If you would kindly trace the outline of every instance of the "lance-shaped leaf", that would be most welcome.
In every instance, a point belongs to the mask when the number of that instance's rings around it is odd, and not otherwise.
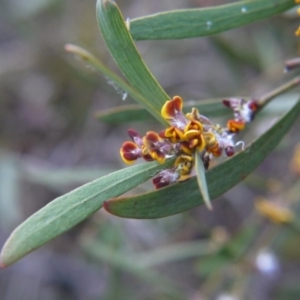
[[[197,151],[196,150],[195,157],[195,161],[196,175],[198,186],[204,202],[209,210],[212,210],[212,206],[209,193],[208,190],[207,182],[206,181],[205,170],[203,162],[201,158],[201,153]]]
[[[206,176],[208,185],[208,189],[211,199],[218,197],[240,182],[256,168],[274,148],[293,124],[300,112],[300,102],[298,102],[268,130],[261,136],[247,147],[245,150],[238,153],[223,163],[207,171]],[[105,209],[111,213],[122,217],[147,219],[164,217],[180,213],[204,203],[198,189],[196,177],[185,182],[166,187],[156,191],[146,193],[131,197],[118,198],[107,201],[104,204]]]
[[[148,101],[133,88],[123,79],[109,69],[96,57],[92,54],[86,50],[78,46],[70,44],[68,44],[64,47],[66,51],[73,53],[79,56],[80,58],[102,74],[108,79],[108,83],[112,84],[117,90],[120,89],[125,95],[129,95],[135,100],[146,107]],[[148,118],[154,118],[148,111],[144,109],[150,117]]]
[[[131,20],[130,25],[130,29],[132,36],[135,40],[166,39],[177,39],[190,38],[213,35],[222,32],[264,19],[283,12],[296,5],[294,0],[247,0],[220,6],[196,9],[187,9],[164,12]]]
[[[156,162],[142,164],[120,170],[86,184],[56,199],[34,214],[15,229],[5,244],[2,250],[0,260],[0,266],[4,267],[13,263],[32,251],[76,225],[101,208],[104,201],[112,197],[120,195],[145,181],[172,164],[175,160],[168,160],[165,164],[160,165]]]
[[[127,28],[120,11],[114,1],[108,0],[98,0],[96,8],[99,27],[106,44],[113,58],[129,83],[139,94],[148,101],[144,104],[147,110],[157,119],[163,124],[167,122],[161,117],[160,112],[162,105],[170,98],[164,91],[145,64],[136,48],[132,38]]]
[[[152,121],[153,117],[148,111],[139,105],[133,104],[125,105],[114,108],[109,109],[100,111],[95,114],[96,118],[100,121],[110,123],[120,123],[138,121]],[[190,112],[193,107],[197,108],[200,112],[202,114],[208,117],[224,116],[232,113],[233,112],[222,104],[222,97],[217,99],[212,99],[197,101],[188,101],[184,103],[184,107],[183,109],[184,113]]]

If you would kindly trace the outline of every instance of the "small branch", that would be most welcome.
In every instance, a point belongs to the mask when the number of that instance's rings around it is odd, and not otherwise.
[[[296,87],[300,85],[300,76],[297,76],[297,77],[275,89],[270,92],[267,93],[258,98],[257,102],[259,107],[258,110],[260,110],[266,105],[274,98],[286,92],[291,89]]]
[[[286,73],[296,68],[299,68],[300,66],[300,57],[296,57],[298,58],[294,58],[286,61],[285,64],[285,71],[284,69],[285,73]]]

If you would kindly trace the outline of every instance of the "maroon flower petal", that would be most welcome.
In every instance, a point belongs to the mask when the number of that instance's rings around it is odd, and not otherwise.
[[[120,154],[122,159],[125,163],[130,164],[134,162],[137,158],[141,157],[142,153],[141,149],[134,143],[130,141],[126,141],[128,142],[124,142],[120,150]]]

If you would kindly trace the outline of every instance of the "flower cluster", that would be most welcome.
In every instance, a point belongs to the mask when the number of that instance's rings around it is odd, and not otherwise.
[[[214,124],[206,117],[200,114],[197,108],[193,108],[190,113],[184,114],[182,110],[183,104],[181,97],[175,96],[172,100],[166,101],[161,110],[162,117],[166,120],[169,125],[166,129],[159,133],[152,131],[147,132],[145,136],[141,137],[135,130],[129,129],[128,131],[131,141],[124,142],[120,150],[120,155],[125,163],[130,164],[139,158],[143,158],[147,161],[151,161],[155,160],[163,164],[168,157],[177,157],[172,168],[161,171],[158,175],[153,178],[153,183],[157,189],[168,185],[172,183],[186,180],[190,177],[195,162],[194,157],[195,150],[201,152],[204,165],[207,170],[210,160],[214,157],[219,157],[222,153],[229,157],[234,155],[234,148],[243,142],[234,143],[233,138],[240,130],[244,129],[246,123],[250,122],[253,118],[255,112],[258,108],[258,104],[255,100],[247,101],[240,99],[232,98],[223,100],[223,104],[233,110],[234,118],[229,120],[225,128]]]

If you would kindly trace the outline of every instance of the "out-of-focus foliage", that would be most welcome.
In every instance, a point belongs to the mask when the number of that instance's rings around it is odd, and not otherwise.
[[[289,161],[298,161],[294,158],[294,149],[298,139],[299,121],[283,141],[256,171],[241,184],[214,202],[214,213],[208,213],[204,206],[179,215],[155,221],[138,221],[118,219],[101,211],[92,218],[21,261],[11,268],[0,272],[0,292],[5,300],[26,299],[216,299],[228,294],[241,299],[250,296],[254,299],[299,299],[300,290],[297,282],[300,238],[298,224],[275,226],[254,210],[253,201],[256,195],[261,195],[285,206],[291,207],[296,215],[299,210],[299,174],[289,167]],[[45,0],[39,1],[4,0],[0,5],[0,91],[1,95],[0,108],[0,240],[4,241],[14,227],[52,199],[82,184],[120,167],[119,148],[126,135],[127,126],[99,124],[94,118],[94,112],[124,104],[134,103],[129,97],[123,102],[123,91],[117,91],[100,75],[63,51],[66,43],[78,44],[97,54],[111,69],[118,72],[100,37],[96,20],[94,2]],[[284,60],[297,55],[297,40],[293,33],[298,24],[294,13],[279,16],[208,38],[176,41],[142,42],[137,45],[148,66],[169,95],[179,94],[190,100],[239,95],[259,96],[291,78],[282,73]],[[119,2],[124,16],[133,18],[165,10],[224,4],[220,0],[135,1]],[[268,105],[269,113],[258,118],[243,138],[248,142],[259,136],[279,115],[278,111],[288,97]],[[139,123],[141,132],[160,125]],[[150,189],[147,183],[135,189],[134,193]],[[295,99],[298,92],[292,92],[290,98]],[[53,173],[58,183],[53,184]]]

